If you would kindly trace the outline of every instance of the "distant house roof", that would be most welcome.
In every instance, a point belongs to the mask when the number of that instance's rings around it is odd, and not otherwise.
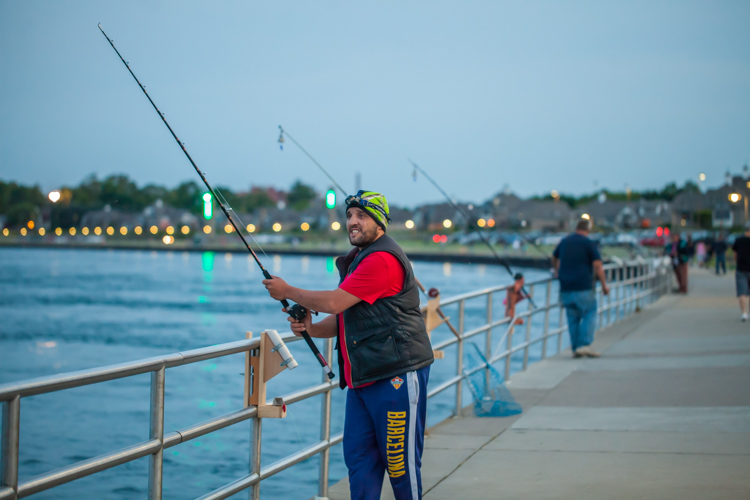
[[[526,200],[516,204],[512,211],[513,215],[518,219],[535,220],[533,219],[556,220],[568,220],[571,210],[567,203],[550,201]]]
[[[636,201],[607,200],[603,202],[593,201],[575,209],[575,214],[579,216],[585,213],[590,215],[599,225],[634,226],[644,219],[648,219],[653,223],[661,221],[669,221],[671,217],[671,208],[670,203],[663,200],[647,200],[641,199]]]

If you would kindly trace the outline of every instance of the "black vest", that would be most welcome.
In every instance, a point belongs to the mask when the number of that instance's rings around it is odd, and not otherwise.
[[[430,365],[434,360],[431,345],[420,309],[419,294],[411,264],[400,246],[386,234],[367,247],[353,250],[345,257],[340,257],[335,261],[340,275],[340,283],[353,271],[365,257],[374,252],[384,251],[396,256],[406,273],[403,290],[394,296],[378,299],[371,305],[363,300],[343,312],[346,345],[350,361],[352,382],[355,386],[374,381],[392,377]],[[343,355],[337,342],[341,388],[347,387],[343,369]]]

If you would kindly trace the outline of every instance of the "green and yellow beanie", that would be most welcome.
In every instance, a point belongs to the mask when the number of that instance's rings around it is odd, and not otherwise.
[[[354,195],[347,197],[345,201],[347,209],[351,207],[357,207],[362,209],[375,220],[375,221],[385,232],[390,221],[389,214],[389,209],[387,199],[383,194],[375,192],[360,190]]]

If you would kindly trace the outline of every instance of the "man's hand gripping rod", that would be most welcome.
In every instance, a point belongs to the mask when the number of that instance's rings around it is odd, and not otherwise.
[[[158,108],[145,89],[122,56],[116,48],[112,40],[106,34],[99,24],[98,26],[100,30],[122,61],[153,107],[196,171],[199,175],[201,179],[217,202],[237,234],[253,257],[266,279],[274,279],[264,267],[233,219],[230,214],[231,208],[226,208],[207,180],[204,173],[197,166],[187,151],[184,145],[178,138],[166,120],[164,115]],[[303,330],[301,334],[326,373],[329,379],[333,379],[335,376],[325,359],[319,351],[307,332]],[[298,304],[290,305],[288,301],[282,300],[281,302],[288,314],[299,323],[304,319],[308,311],[302,306]]]

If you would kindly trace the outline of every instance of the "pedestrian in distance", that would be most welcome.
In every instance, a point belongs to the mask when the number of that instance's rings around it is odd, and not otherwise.
[[[336,338],[341,388],[349,388],[347,393],[343,442],[344,458],[348,470],[351,498],[355,500],[376,500],[380,498],[384,474],[388,474],[396,500],[416,500],[422,497],[421,466],[426,414],[427,385],[433,352],[420,309],[419,293],[411,264],[402,249],[386,232],[390,220],[387,198],[379,193],[360,190],[357,194],[346,198],[346,224],[349,241],[355,248],[347,255],[336,260],[340,281],[337,289],[329,291],[314,291],[296,288],[277,277],[262,282],[275,300],[289,299],[311,310],[330,314],[314,324],[308,314],[300,323],[289,318],[293,332],[298,335],[304,329],[314,338]]]
[[[741,310],[741,321],[746,322],[750,317],[750,222],[745,224],[745,230],[744,234],[736,239],[732,247],[736,264],[736,271],[735,275],[736,285],[736,292]]]
[[[705,267],[707,256],[707,249],[706,244],[703,240],[696,242],[695,246],[696,258],[698,263],[698,267],[701,268]]]
[[[696,253],[696,244],[692,237],[692,233],[687,233],[686,238],[686,242],[688,257],[688,261],[690,265],[693,265]]]
[[[675,274],[678,284],[678,292],[687,294],[688,288],[688,265],[690,258],[690,250],[687,241],[681,239],[680,233],[675,231],[671,235],[671,242],[665,248],[665,254],[670,256]]]
[[[714,254],[714,247],[716,240],[716,234],[709,234],[704,240],[706,247],[706,267],[709,266]]]
[[[514,283],[507,290],[506,298],[504,299],[505,309],[505,317],[513,318],[516,314],[516,305],[527,297],[523,290],[524,290],[525,279],[522,273],[516,273],[514,276]],[[514,323],[516,325],[524,325],[524,318],[517,318]]]
[[[575,232],[564,238],[554,250],[552,260],[555,275],[559,279],[561,304],[565,307],[573,357],[600,357],[591,347],[596,326],[597,304],[595,288],[595,278],[600,281],[603,295],[609,295],[609,290],[604,272],[600,253],[595,243],[588,237],[590,230],[590,220],[582,219],[577,223]]]
[[[723,232],[720,232],[717,239],[713,244],[711,248],[714,254],[716,259],[715,264],[715,271],[718,276],[721,269],[721,273],[726,274],[726,253],[728,246],[724,236]]]

